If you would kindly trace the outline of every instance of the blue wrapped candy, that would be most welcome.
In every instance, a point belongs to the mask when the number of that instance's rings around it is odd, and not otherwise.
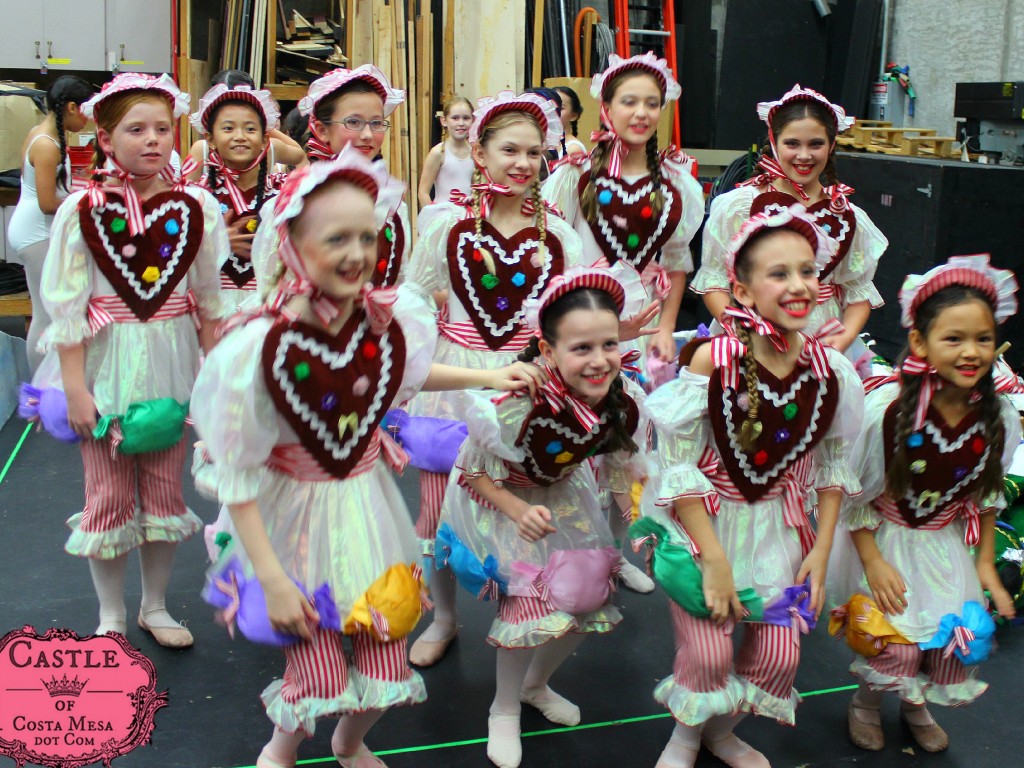
[[[486,601],[492,597],[492,587],[496,586],[500,593],[507,594],[508,588],[507,580],[501,577],[498,572],[498,562],[493,555],[488,554],[483,562],[462,542],[446,522],[439,527],[435,541],[435,560],[437,569],[450,568],[461,586]]]
[[[989,613],[977,601],[968,601],[964,603],[961,617],[951,613],[944,615],[934,636],[928,642],[918,644],[923,651],[951,647],[954,654],[966,665],[973,665],[986,660],[991,652],[996,625]]]

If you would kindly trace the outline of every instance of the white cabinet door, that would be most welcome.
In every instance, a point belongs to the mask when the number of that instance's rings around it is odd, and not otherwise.
[[[135,71],[157,73],[171,71],[171,43],[173,34],[170,3],[165,1],[157,2],[153,0],[106,0],[106,23],[105,36],[108,65],[116,63],[118,71]]]
[[[42,9],[39,3],[22,0],[0,0],[0,64],[1,68],[39,69],[46,54]]]
[[[104,29],[105,7],[104,0],[43,0],[42,7],[45,53],[50,69],[105,70],[104,42]],[[28,7],[34,4],[25,2]]]

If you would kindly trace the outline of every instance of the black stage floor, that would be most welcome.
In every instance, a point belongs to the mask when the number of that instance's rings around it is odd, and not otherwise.
[[[169,690],[169,705],[157,713],[152,743],[113,761],[122,768],[232,768],[251,765],[271,730],[258,694],[284,667],[279,651],[228,638],[200,596],[206,558],[200,535],[181,546],[167,602],[173,615],[186,620],[197,641],[192,649],[176,652],[161,648],[132,624],[140,593],[137,559],[130,568],[127,585],[129,640],[156,663],[159,690]],[[846,647],[829,639],[823,625],[806,638],[797,687],[806,696],[793,729],[754,717],[741,724],[739,733],[767,755],[775,768],[835,766],[979,768],[1024,766],[1021,690],[1024,629],[1001,629],[999,651],[981,670],[992,687],[974,706],[935,713],[950,735],[951,747],[944,755],[923,754],[896,720],[895,701],[885,702],[887,750],[873,754],[857,750],[845,737],[845,720],[850,684]],[[672,720],[652,699],[655,683],[670,672],[673,651],[664,594],[642,596],[623,591],[616,595],[626,619],[611,635],[589,638],[555,676],[552,687],[582,706],[584,723],[575,728],[553,728],[534,710],[523,712],[524,768],[587,767],[652,768],[672,729]],[[30,624],[41,633],[51,626],[68,627],[85,636],[96,627],[96,603],[86,563],[62,552],[67,530],[63,521],[82,505],[82,465],[77,450],[36,432],[26,433],[24,423],[13,418],[0,434],[0,524],[3,534],[0,634]],[[430,698],[424,705],[392,710],[371,732],[367,743],[392,767],[439,766],[485,768],[486,713],[494,688],[494,652],[483,640],[492,615],[491,607],[462,592],[459,599],[464,624],[459,639],[441,664],[424,672]],[[302,745],[299,765],[336,765],[330,751],[331,723],[323,723],[315,738]],[[207,522],[216,516],[215,506],[197,496],[186,473],[186,499]],[[401,482],[408,499],[416,499],[416,475],[412,470]],[[698,761],[699,768],[723,765],[705,752]],[[0,768],[14,762],[0,756]]]

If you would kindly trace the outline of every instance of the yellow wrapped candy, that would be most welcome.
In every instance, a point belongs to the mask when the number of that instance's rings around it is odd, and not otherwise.
[[[345,620],[343,630],[346,635],[361,632],[372,632],[379,641],[388,642],[408,635],[417,624],[422,612],[421,593],[423,585],[418,575],[419,569],[407,564],[401,563],[392,566],[371,585],[355,604],[351,612]]]
[[[636,522],[640,515],[640,502],[644,488],[644,481],[633,481],[630,492],[631,507],[630,511],[631,523]]]
[[[872,598],[862,594],[854,594],[848,603],[833,610],[829,622],[829,634],[834,637],[845,636],[847,644],[858,654],[865,657],[874,657],[881,653],[888,643],[905,644],[914,644],[905,638],[889,623]]]

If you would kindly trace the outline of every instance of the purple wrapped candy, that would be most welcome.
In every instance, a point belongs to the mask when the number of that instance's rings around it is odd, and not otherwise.
[[[468,434],[467,425],[458,421],[429,417],[414,417],[400,409],[394,409],[388,412],[381,426],[395,438],[409,456],[409,463],[420,470],[448,475],[454,465],[460,448]]]
[[[26,420],[40,422],[46,431],[59,440],[69,443],[79,443],[80,438],[69,425],[67,418],[67,403],[65,393],[61,390],[49,387],[40,389],[24,382],[20,389],[18,415]]]
[[[811,588],[809,579],[804,583],[786,588],[781,596],[764,608],[763,622],[794,628],[794,633],[799,632],[805,634],[816,627],[817,619],[810,603]]]

